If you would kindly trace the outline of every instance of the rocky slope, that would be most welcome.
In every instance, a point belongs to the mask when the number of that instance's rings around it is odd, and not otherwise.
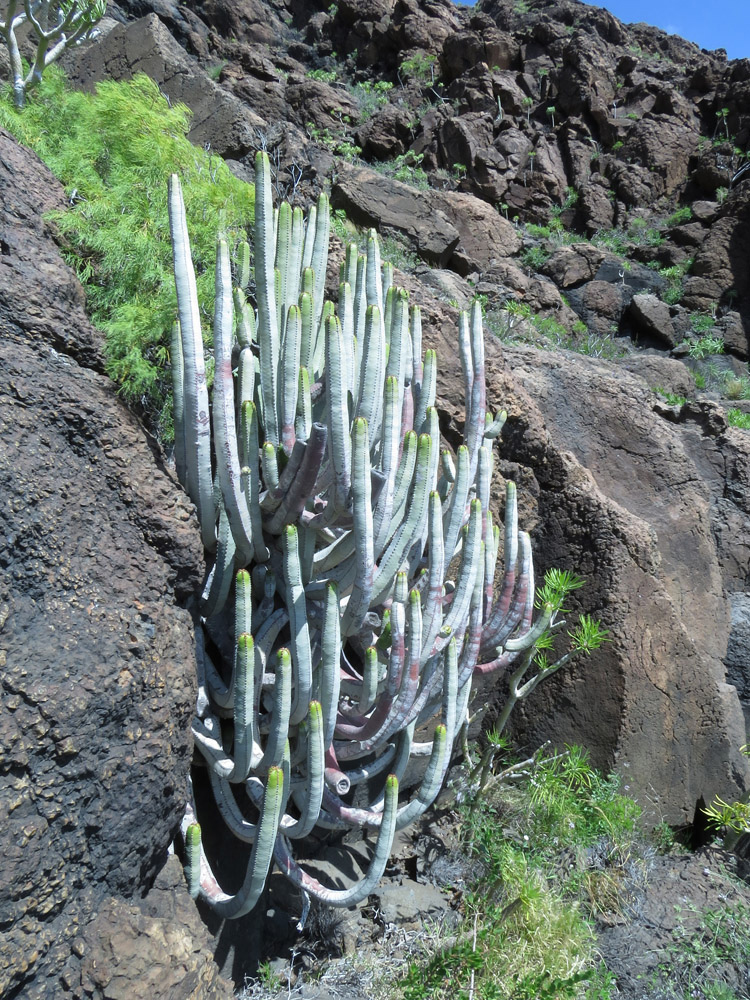
[[[750,435],[727,424],[727,400],[699,394],[677,344],[708,330],[728,346],[727,369],[741,385],[750,319],[747,261],[749,185],[736,175],[747,147],[750,60],[732,61],[645,26],[625,26],[603,11],[574,2],[488,3],[469,11],[441,2],[346,0],[322,9],[308,3],[208,0],[192,4],[124,2],[110,5],[100,38],[68,56],[67,71],[81,86],[143,70],[194,111],[193,139],[224,156],[246,177],[255,149],[265,145],[275,157],[278,189],[304,201],[323,185],[352,219],[396,238],[411,272],[398,275],[424,311],[427,345],[439,348],[443,426],[449,442],[464,416],[454,381],[456,306],[482,294],[490,328],[504,339],[488,338],[490,403],[509,410],[497,476],[515,478],[540,571],[554,564],[586,575],[581,608],[601,616],[613,639],[600,653],[547,683],[516,721],[516,737],[534,745],[546,738],[586,744],[600,768],[620,767],[651,819],[688,823],[700,798],[735,797],[749,777],[737,747],[747,739],[739,692],[749,705]],[[9,997],[202,997],[231,995],[212,963],[207,938],[166,852],[181,812],[193,691],[189,599],[201,574],[201,554],[191,513],[155,444],[122,406],[102,373],[101,343],[85,317],[81,288],[62,262],[42,213],[65,198],[37,160],[0,136],[0,320],[6,376],[0,391],[4,507],[2,785],[4,853],[0,992]],[[610,359],[538,347],[577,346]],[[686,402],[661,402],[654,388]],[[231,950],[217,928],[218,953]]]

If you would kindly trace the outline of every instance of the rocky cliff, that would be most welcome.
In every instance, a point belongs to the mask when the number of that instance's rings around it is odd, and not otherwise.
[[[689,822],[699,797],[736,796],[748,779],[738,748],[747,738],[738,691],[749,705],[750,435],[728,423],[724,375],[700,393],[683,358],[706,327],[726,344],[724,370],[742,386],[748,352],[748,185],[741,174],[748,142],[750,60],[734,61],[644,26],[625,26],[604,11],[573,2],[485,3],[470,11],[442,2],[347,0],[319,9],[310,3],[206,0],[191,4],[124,2],[111,4],[99,38],[68,56],[67,71],[83,87],[143,70],[194,112],[192,138],[222,155],[244,177],[257,147],[272,150],[279,190],[304,201],[323,185],[351,219],[396,239],[409,272],[398,277],[423,308],[426,346],[438,347],[444,434],[450,443],[464,412],[456,393],[455,307],[481,294],[488,313],[488,357],[490,405],[508,409],[495,495],[506,476],[519,483],[523,525],[531,531],[539,570],[559,565],[586,575],[580,608],[601,616],[613,639],[601,652],[552,679],[515,720],[518,740],[584,743],[600,768],[618,767],[652,819]],[[36,158],[0,134],[0,323],[5,376],[1,383],[3,508],[1,785],[3,803],[0,992],[7,997],[202,997],[232,995],[211,961],[211,947],[168,849],[181,814],[190,755],[189,724],[194,694],[190,599],[202,575],[202,555],[193,515],[158,446],[122,404],[103,373],[103,346],[86,318],[83,290],[62,259],[42,213],[64,203],[64,194]]]

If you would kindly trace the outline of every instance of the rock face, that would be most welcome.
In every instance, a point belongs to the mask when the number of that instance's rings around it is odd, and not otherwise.
[[[488,398],[493,409],[506,408],[509,415],[500,446],[499,478],[492,495],[502,497],[502,475],[518,483],[522,526],[531,531],[538,575],[553,566],[570,569],[586,578],[586,586],[574,596],[582,602],[577,609],[601,618],[612,640],[590,659],[583,658],[538,688],[527,705],[516,711],[513,726],[522,744],[581,742],[581,733],[597,767],[617,767],[651,819],[676,823],[691,822],[698,797],[735,796],[747,781],[747,761],[738,751],[745,739],[744,721],[735,687],[727,684],[723,662],[732,629],[726,590],[739,590],[746,575],[745,548],[750,531],[747,499],[735,485],[750,476],[750,450],[714,404],[662,414],[652,387],[657,384],[675,393],[688,390],[691,380],[681,363],[652,357],[617,363],[509,347],[503,360],[495,344],[488,342]],[[439,356],[439,395],[451,419],[461,422],[464,411],[453,376],[457,363],[450,322],[425,301],[422,310]],[[735,460],[723,469],[717,459],[728,444]],[[504,678],[492,682],[499,705],[503,703]],[[736,560],[730,555],[733,543],[740,545]]]
[[[171,904],[146,894],[160,875],[183,808],[191,748],[189,727],[194,695],[192,629],[185,603],[199,583],[202,554],[189,503],[163,466],[158,449],[124,406],[102,372],[100,335],[87,322],[81,288],[59,255],[40,213],[64,207],[64,194],[44,166],[0,132],[0,346],[4,375],[0,389],[2,522],[3,549],[0,582],[2,709],[0,716],[2,891],[0,895],[0,992],[5,996],[145,997],[228,996],[208,955],[194,950],[203,933],[184,890],[173,883]],[[107,957],[114,933],[130,939],[150,972],[140,985],[113,988],[118,973]],[[174,984],[182,979],[196,982],[193,994]]]
[[[611,631],[611,641],[593,661],[579,660],[569,675],[554,677],[523,714],[517,732],[532,744],[543,738],[572,742],[576,731],[586,731],[591,751],[614,761],[652,817],[689,823],[699,797],[734,796],[747,771],[738,750],[746,732],[735,689],[726,684],[723,662],[730,633],[729,607],[725,598],[722,565],[713,536],[722,517],[696,451],[705,439],[725,434],[728,428],[697,413],[677,425],[643,403],[652,391],[653,370],[645,377],[599,361],[544,359],[508,351],[513,384],[527,392],[533,402],[509,434],[504,457],[533,468],[536,526],[533,533],[541,570],[553,565],[575,568],[588,582],[581,597]],[[740,540],[748,537],[750,523],[740,509],[735,524]],[[670,379],[666,370],[658,384]]]

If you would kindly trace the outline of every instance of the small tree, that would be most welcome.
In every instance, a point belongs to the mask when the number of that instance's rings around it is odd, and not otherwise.
[[[25,107],[26,91],[40,82],[45,68],[56,59],[68,47],[83,39],[91,29],[104,15],[106,8],[106,0],[61,0],[57,3],[52,3],[48,0],[22,0],[23,11],[18,12],[19,0],[8,0],[5,18],[0,23],[0,35],[4,40],[8,51],[12,78],[14,104],[19,108]],[[36,55],[30,68],[25,75],[16,33],[25,24],[31,25],[36,39]]]

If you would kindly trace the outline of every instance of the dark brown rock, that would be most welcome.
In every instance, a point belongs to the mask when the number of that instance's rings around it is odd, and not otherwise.
[[[208,935],[194,903],[185,891],[182,867],[175,855],[170,856],[147,897],[130,901],[112,897],[106,900],[83,930],[77,947],[83,956],[79,966],[64,970],[63,979],[70,996],[120,1000],[229,1000],[234,994],[231,984],[220,977],[211,953]]]
[[[554,280],[555,284],[564,289],[572,288],[594,279],[605,257],[605,252],[590,244],[580,243],[572,246],[558,248],[549,258],[542,269],[545,274]]]
[[[359,128],[356,134],[357,142],[362,148],[363,155],[372,157],[377,160],[393,159],[404,153],[412,138],[412,115],[405,109],[388,103]]]
[[[585,185],[579,196],[579,212],[586,231],[589,235],[612,228],[615,216],[614,193],[608,183],[598,172],[590,176],[590,182]]]
[[[723,523],[727,537],[749,538],[750,511],[740,487],[750,474],[750,456],[737,456],[732,468],[723,470],[719,459],[727,424],[698,409],[678,424],[659,415],[655,384],[676,392],[689,388],[690,376],[679,362],[653,357],[629,359],[619,364],[579,356],[508,347],[502,360],[496,341],[487,340],[488,404],[510,414],[500,446],[499,473],[518,482],[522,525],[532,532],[538,573],[552,565],[573,569],[587,578],[579,609],[598,616],[611,631],[611,642],[542,685],[516,717],[515,732],[524,744],[585,742],[597,767],[617,767],[651,819],[680,823],[691,819],[699,795],[733,797],[748,779],[747,763],[737,751],[745,730],[736,690],[726,684],[722,661],[731,625],[723,588],[728,577],[727,546],[716,547],[715,533]],[[439,393],[449,439],[453,420],[461,427],[464,404],[452,373],[456,366],[453,311],[430,302],[411,285],[411,296],[422,305],[426,345],[438,349]],[[502,478],[494,486],[492,504],[500,502]],[[502,704],[503,677],[492,681]],[[705,449],[718,458],[708,469]],[[743,551],[732,564],[738,571]],[[722,496],[731,498],[725,511]]]
[[[344,88],[332,86],[324,82],[313,79],[306,79],[300,82],[291,83],[286,87],[285,98],[288,103],[292,120],[298,125],[304,128],[310,123],[322,131],[339,132],[346,119],[350,122],[355,122],[359,116],[359,109],[357,104]]]
[[[709,311],[719,305],[729,305],[738,312],[745,331],[745,337],[750,326],[750,289],[748,285],[747,262],[750,251],[750,185],[741,185],[729,196],[724,214],[711,227],[705,240],[696,254],[692,268],[684,283],[684,304],[692,309]],[[747,356],[747,342],[740,346],[742,356]],[[735,342],[741,339],[735,336]]]
[[[432,197],[433,204],[448,218],[459,234],[459,243],[454,249],[451,264],[459,274],[466,275],[475,271],[486,271],[500,259],[514,256],[521,249],[521,239],[514,226],[485,202],[471,195],[458,192],[433,192]]]
[[[691,251],[701,246],[705,239],[707,234],[707,230],[700,222],[693,222],[673,228],[670,232],[670,237],[678,246],[685,247]]]
[[[699,136],[697,124],[690,128],[681,121],[671,116],[658,114],[649,114],[643,119],[634,123],[634,127],[629,130],[621,155],[647,167],[652,175],[654,196],[671,195],[684,186],[689,160],[697,148]]]
[[[0,349],[4,374],[0,391],[0,487],[4,498],[0,529],[5,542],[0,559],[2,706],[0,713],[0,776],[2,883],[0,894],[0,994],[38,1000],[61,995],[60,981],[69,982],[71,997],[105,994],[76,992],[86,927],[97,914],[129,912],[157,879],[184,808],[191,753],[190,722],[195,701],[194,650],[190,615],[182,606],[201,583],[203,559],[192,506],[166,468],[160,450],[120,400],[114,387],[101,372],[101,338],[84,317],[82,291],[52,242],[41,213],[64,206],[63,190],[36,158],[0,132],[0,268]],[[152,966],[150,998],[177,997],[169,948],[150,941],[144,927],[140,960]],[[198,941],[188,954],[183,947],[178,965],[185,975],[216,983],[209,957]],[[171,933],[186,940],[197,928],[176,911],[187,901],[183,887],[178,888]],[[94,952],[98,930],[88,935]],[[142,995],[131,982],[129,997]]]
[[[671,348],[676,345],[674,330],[670,314],[669,306],[653,294],[641,293],[633,296],[628,309],[628,317],[635,327],[634,339],[638,339],[639,334],[643,334],[648,338],[655,338],[658,342]]]
[[[729,632],[729,618],[713,534],[715,514],[710,491],[679,426],[666,422],[642,403],[652,390],[648,384],[615,364],[510,351],[514,384],[530,395],[524,405],[512,387],[504,382],[503,405],[514,399],[503,457],[534,468],[536,505],[530,519],[541,564],[575,566],[588,580],[584,601],[612,630],[612,641],[590,662],[579,661],[572,670],[536,692],[536,704],[524,714],[518,732],[536,746],[541,738],[572,742],[579,727],[587,731],[587,744],[627,765],[628,784],[648,810],[661,811],[673,821],[690,819],[699,795],[734,794],[734,782],[748,771],[736,751],[744,730],[735,690],[726,685],[722,661]],[[543,406],[545,425],[537,424],[537,405]]]
[[[331,197],[333,208],[343,208],[353,220],[363,225],[387,229],[406,234],[426,261],[443,266],[449,261],[459,241],[459,232],[442,211],[436,210],[431,192],[422,192],[366,168],[341,164]]]
[[[593,280],[575,288],[571,288],[566,294],[571,306],[585,323],[589,329],[599,335],[605,336],[617,332],[622,315],[633,294],[622,281],[618,283],[606,280]]]

